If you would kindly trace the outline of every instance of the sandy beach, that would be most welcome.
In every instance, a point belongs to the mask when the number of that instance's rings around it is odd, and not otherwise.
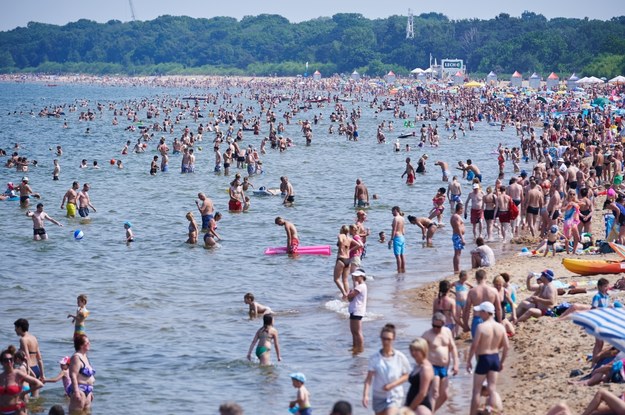
[[[539,319],[531,319],[517,327],[517,333],[510,339],[511,351],[500,380],[500,391],[503,401],[505,414],[519,415],[544,413],[555,404],[565,401],[574,413],[581,413],[598,389],[605,388],[619,395],[623,392],[623,385],[610,383],[592,387],[572,385],[567,384],[571,370],[581,369],[585,374],[589,373],[590,365],[585,356],[592,353],[594,338],[567,318],[543,317]],[[512,278],[511,283],[517,285],[517,303],[530,295],[526,288],[526,279],[528,272],[540,272],[545,269],[553,269],[557,280],[570,284],[576,283],[580,287],[587,287],[587,294],[559,295],[558,302],[580,303],[589,304],[596,291],[596,281],[602,277],[608,278],[611,285],[623,275],[619,274],[586,276],[577,276],[565,269],[561,262],[568,255],[559,252],[555,257],[532,256],[528,257],[509,254],[498,257],[496,265],[486,269],[489,282],[501,272],[508,272]],[[431,305],[438,292],[438,280],[424,286],[405,293],[407,301],[412,304],[414,313],[423,316],[431,316]],[[595,234],[601,236],[604,230],[602,211],[596,207],[593,217],[593,227]],[[459,350],[468,349],[470,342],[469,333],[465,333],[457,342]],[[587,259],[620,259],[617,254],[578,256]],[[625,291],[610,290],[610,295],[613,300],[625,301]],[[519,252],[524,245],[511,243],[509,248]],[[474,270],[469,270],[469,283],[475,284]],[[453,281],[458,279],[450,274],[446,279]],[[462,356],[460,370],[465,370]],[[597,201],[596,206],[601,206],[602,202]]]

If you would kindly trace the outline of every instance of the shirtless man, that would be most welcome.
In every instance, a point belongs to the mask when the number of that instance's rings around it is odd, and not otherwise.
[[[28,185],[29,181],[28,177],[24,176],[20,185],[16,186],[14,190],[19,191],[20,197],[20,207],[24,208],[29,205],[29,200],[31,195],[39,199],[40,198],[39,194],[33,192],[32,188]]]
[[[47,234],[44,227],[44,221],[47,220],[61,227],[64,226],[63,225],[48,215],[43,210],[43,206],[42,202],[37,204],[37,209],[35,212],[27,211],[26,214],[27,217],[31,217],[33,221],[33,240],[48,240]]]
[[[547,207],[548,223],[546,223],[544,228],[547,229],[554,225],[557,225],[557,220],[560,215],[560,210],[562,200],[559,192],[555,186],[550,187],[550,194],[549,201]]]
[[[554,276],[553,270],[547,269],[542,272],[538,278],[538,284],[533,284],[532,281],[535,277],[533,273],[529,273],[527,277],[526,284],[527,289],[534,292],[534,294],[520,303],[517,312],[518,317],[517,324],[525,321],[532,317],[537,318],[541,316],[546,315],[549,310],[557,304],[557,290],[552,283]]]
[[[416,217],[409,215],[408,218],[409,223],[417,226],[421,229],[422,233],[422,240],[426,240],[426,246],[431,247],[432,245],[432,240],[433,236],[438,228],[436,223],[430,219],[426,217]]]
[[[473,367],[472,362],[473,356],[477,356],[477,364],[475,368],[470,414],[474,415],[478,414],[478,405],[484,380],[486,380],[488,392],[487,404],[500,414],[502,410],[502,401],[496,389],[498,375],[501,370],[506,359],[509,347],[508,340],[504,326],[494,320],[495,306],[490,302],[481,302],[478,306],[473,307],[474,311],[483,321],[478,327],[467,357],[467,370],[470,374]]]
[[[517,181],[517,177],[512,177],[509,181],[509,185],[507,189],[507,195],[511,197],[512,200],[519,209],[521,211],[520,207],[523,202],[523,197],[524,195],[523,188]],[[515,220],[511,221],[512,233],[514,235],[518,235],[519,225],[521,222],[521,214],[519,214]]]
[[[543,192],[534,179],[530,180],[529,190],[527,194],[526,202],[527,206],[526,211],[527,224],[531,234],[533,238],[537,230],[537,220],[539,216],[539,213],[543,206],[544,200]]]
[[[462,217],[464,210],[464,206],[459,202],[455,207],[455,213],[451,216],[450,221],[452,228],[452,239],[454,250],[453,265],[454,269],[454,273],[460,273],[460,259],[462,251],[465,245],[464,235],[465,231],[465,226]]]
[[[89,208],[92,208],[94,212],[97,212],[96,208],[92,204],[88,192],[90,189],[90,185],[87,183],[85,183],[81,192],[78,193],[78,209],[79,215],[83,218],[88,218],[89,214]]]
[[[462,195],[462,191],[461,184],[457,181],[457,176],[453,176],[452,181],[448,186],[447,196],[450,204],[450,209],[453,213],[455,210],[455,203],[462,203],[461,197]]]
[[[405,228],[404,214],[398,206],[394,206],[392,209],[393,218],[392,225],[391,239],[388,243],[389,248],[392,247],[396,259],[397,269],[397,273],[405,273],[405,236],[404,238]]]
[[[275,217],[275,224],[280,226],[284,226],[286,234],[287,240],[287,254],[297,254],[299,243],[298,235],[297,230],[293,223],[287,221],[280,217]]]
[[[502,314],[501,304],[497,290],[493,287],[486,285],[486,271],[482,269],[478,269],[475,274],[477,285],[470,289],[467,295],[467,299],[464,307],[463,316],[463,327],[465,331],[471,331],[472,336],[475,340],[477,326],[484,320],[478,313],[474,313],[470,328],[468,324],[469,317],[475,306],[487,301],[495,305],[495,316],[498,321],[501,318]]]
[[[184,148],[182,155],[181,162],[181,173],[189,173],[189,159],[190,157],[188,148]]]
[[[414,182],[415,174],[415,170],[411,163],[411,159],[410,158],[406,158],[406,165],[405,170],[401,177],[402,178],[407,175],[406,182],[408,185],[412,185]]]
[[[234,155],[233,156],[232,150],[229,146],[224,153],[223,155],[224,175],[229,175],[229,169],[232,163]]]
[[[432,328],[423,333],[422,337],[427,341],[429,347],[428,358],[432,365],[434,370],[434,377],[431,388],[431,397],[435,404],[432,410],[437,411],[444,404],[448,397],[447,391],[449,385],[448,368],[451,360],[453,360],[453,367],[452,372],[453,376],[457,375],[459,361],[457,349],[452,332],[449,328],[445,326],[446,317],[441,311],[434,313],[432,320]]]
[[[279,179],[281,180],[280,189],[281,193],[284,198],[283,201],[283,205],[288,206],[293,206],[295,198],[295,193],[292,185],[289,181],[287,176],[283,176]]]
[[[439,166],[441,168],[442,174],[442,181],[447,182],[448,182],[450,173],[448,163],[439,160],[434,163],[435,166]]]
[[[198,197],[199,201],[195,201],[197,207],[201,215],[202,221],[202,225],[201,229],[204,233],[208,232],[210,220],[213,218],[214,208],[212,200],[206,197],[204,193],[198,193]],[[200,201],[202,202],[200,205]]]
[[[499,190],[499,194],[496,199],[495,217],[499,219],[501,227],[502,238],[504,243],[507,242],[507,229],[510,224],[511,218],[510,219],[509,205],[511,198],[506,193],[506,186],[501,186]]]
[[[475,183],[473,186],[473,190],[468,196],[465,203],[466,208],[468,211],[469,205],[471,205],[470,214],[470,221],[473,226],[473,238],[476,239],[481,237],[482,229],[482,222],[484,210],[484,194],[481,189],[479,184]],[[467,218],[467,213],[465,209],[464,217]],[[476,236],[476,227],[478,231]]]
[[[480,184],[483,180],[480,170],[477,166],[473,164],[471,159],[467,159],[465,168],[467,172],[472,171],[474,175],[480,182]]]
[[[76,181],[74,181],[71,188],[66,192],[62,200],[60,208],[64,210],[65,203],[67,203],[66,208],[67,214],[66,212],[66,217],[75,217],[76,211],[77,192],[79,188],[79,183]]]
[[[360,178],[356,179],[356,184],[354,194],[354,206],[365,207],[369,206],[369,199],[368,190]]]
[[[27,319],[21,318],[14,322],[15,332],[20,338],[20,345],[19,350],[23,350],[27,356],[28,364],[34,375],[37,379],[44,380],[44,368],[42,356],[40,352],[39,346],[37,338],[28,332],[29,328],[29,323]],[[33,393],[33,397],[38,397],[38,392],[37,390]]]

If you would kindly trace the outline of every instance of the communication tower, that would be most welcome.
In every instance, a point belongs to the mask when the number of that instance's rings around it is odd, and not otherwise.
[[[129,2],[131,14],[132,21],[134,21],[136,20],[134,7],[133,4],[132,0],[129,0]]]
[[[414,37],[414,30],[413,15],[411,9],[409,9],[408,12],[408,18],[406,30],[406,39],[413,39]]]

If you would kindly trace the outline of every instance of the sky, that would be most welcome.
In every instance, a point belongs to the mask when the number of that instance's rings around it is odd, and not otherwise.
[[[228,16],[240,19],[245,16],[265,13],[282,15],[292,22],[299,22],[325,16],[331,16],[337,13],[360,13],[368,19],[385,18],[392,15],[407,15],[409,7],[415,15],[431,12],[442,13],[454,20],[468,18],[490,19],[503,12],[518,17],[525,10],[541,14],[548,18],[560,17],[583,18],[607,20],[613,17],[625,15],[625,8],[622,0],[567,0],[566,5],[558,0],[509,0],[505,2],[493,0],[420,0],[409,2],[401,0],[389,3],[378,0],[244,0],[225,1],[205,0],[30,0],[5,0],[1,2],[4,10],[0,17],[0,32],[26,26],[28,22],[35,22],[64,25],[82,18],[102,23],[112,20],[118,20],[125,22],[133,20],[129,1],[133,3],[136,20],[151,20],[162,15],[186,16],[208,18],[218,16]]]

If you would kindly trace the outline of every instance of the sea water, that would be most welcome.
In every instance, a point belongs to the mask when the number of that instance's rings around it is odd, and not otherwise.
[[[339,398],[352,402],[356,414],[371,413],[360,404],[369,355],[380,349],[379,330],[388,321],[398,325],[397,348],[408,354],[407,345],[429,327],[429,320],[414,315],[403,292],[451,272],[452,247],[448,205],[444,217],[445,226],[436,232],[433,249],[422,246],[420,229],[407,224],[406,275],[396,275],[393,253],[377,241],[378,231],[390,235],[393,206],[398,205],[407,214],[426,216],[432,206],[431,198],[443,184],[436,160],[445,160],[455,172],[456,161],[471,158],[482,170],[485,183],[493,184],[498,165],[493,152],[500,142],[509,147],[519,145],[513,127],[502,131],[483,122],[458,140],[448,140],[442,117],[437,123],[442,145],[417,149],[418,138],[401,139],[402,152],[395,152],[392,144],[400,133],[413,131],[387,111],[376,113],[366,102],[344,103],[350,111],[360,105],[359,141],[351,142],[336,133],[328,134],[333,104],[298,113],[284,133],[297,144],[283,153],[268,148],[262,157],[265,173],[251,178],[253,186],[279,187],[279,177],[287,174],[297,193],[294,208],[283,207],[280,197],[253,197],[249,213],[227,213],[228,184],[237,168],[231,168],[230,178],[213,172],[212,133],[204,133],[204,141],[196,146],[196,173],[180,175],[180,155],[170,155],[169,173],[148,174],[158,137],[165,136],[170,147],[185,125],[195,132],[200,122],[206,125],[212,104],[201,103],[203,117],[196,122],[187,114],[173,134],[156,132],[145,154],[119,154],[128,139],[134,144],[140,133],[124,130],[133,123],[118,115],[119,126],[112,126],[113,114],[107,105],[200,94],[195,89],[69,84],[57,85],[0,83],[0,146],[12,154],[14,142],[20,143],[19,153],[40,164],[26,173],[0,168],[0,183],[17,182],[26,174],[49,215],[63,223],[62,228],[46,222],[49,241],[32,242],[32,222],[16,202],[0,202],[1,266],[0,345],[19,344],[12,325],[17,318],[27,318],[40,343],[48,378],[59,373],[58,359],[73,352],[73,326],[66,315],[75,312],[75,297],[82,292],[89,296],[86,330],[93,345],[88,357],[97,370],[93,414],[131,414],[216,413],[220,402],[237,400],[248,412],[263,414],[285,413],[296,392],[288,375],[296,370],[305,373],[314,409],[325,414]],[[339,228],[354,221],[353,195],[356,178],[361,178],[378,200],[372,201],[366,224],[371,230],[364,267],[369,275],[368,317],[363,321],[366,352],[353,357],[346,302],[340,301],[332,278]],[[262,320],[249,320],[242,295],[253,291],[258,301],[276,311],[275,326],[279,330],[282,361],[267,368],[245,358],[252,339]],[[205,192],[224,215],[218,226],[220,247],[210,250],[186,244],[187,230],[186,212],[191,210],[200,222],[195,202],[198,192]],[[273,224],[278,215],[296,224],[302,245],[333,245],[333,256],[264,256],[265,247],[285,245],[284,229]],[[91,183],[90,196],[95,207],[89,222],[65,218],[59,203],[74,181]],[[468,407],[470,378],[464,373],[452,381],[451,413]],[[415,163],[424,152],[429,155],[427,175],[417,175],[415,186],[407,186],[401,177],[408,155]],[[66,404],[60,383],[46,385],[41,394],[45,402],[40,414],[56,403]],[[324,117],[314,128],[313,146],[306,147],[297,120],[312,119],[316,113]],[[41,108],[78,103],[78,112],[67,112],[60,118],[35,116]],[[387,144],[376,143],[376,128],[383,120],[395,122],[395,132],[386,131]],[[53,148],[62,145],[60,181],[52,181]],[[260,137],[246,131],[242,144],[258,148],[268,129],[265,123]],[[126,245],[123,222],[132,221],[136,242]],[[240,102],[260,113],[258,104],[241,97],[225,107],[231,111]],[[78,168],[82,159],[99,161],[100,170]],[[78,121],[78,113],[90,109],[96,113],[95,121]],[[126,168],[119,170],[108,163],[112,159],[122,159]],[[283,102],[274,110],[280,121],[287,104]],[[162,123],[163,117],[145,120],[145,108],[138,113],[142,120]],[[78,242],[72,235],[79,228],[85,236]],[[463,253],[462,266],[470,265],[468,252]],[[413,147],[410,153],[403,151],[407,142]],[[415,107],[405,106],[412,118]],[[105,106],[101,112],[96,109],[97,102]],[[470,190],[465,182],[463,199]]]

